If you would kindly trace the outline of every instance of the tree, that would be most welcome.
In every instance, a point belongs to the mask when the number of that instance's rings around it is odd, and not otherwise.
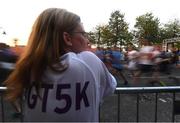
[[[166,31],[164,31],[167,38],[174,38],[180,36],[180,21],[178,19],[174,19],[174,20],[164,25],[164,30]]]
[[[98,25],[97,27],[96,25],[96,31],[95,31],[97,42],[97,46],[103,46],[104,44],[104,40],[102,40],[102,32],[103,26],[102,25]]]
[[[105,44],[106,47],[114,45],[113,44],[113,36],[109,28],[109,25],[105,25],[101,26],[101,34],[100,32],[101,36],[101,40],[103,44]]]
[[[94,32],[90,31],[89,33],[88,31],[88,40],[93,44],[97,44],[96,35]]]
[[[147,39],[153,43],[157,43],[159,39],[158,37],[159,31],[159,23],[160,25],[159,19],[154,17],[152,13],[147,13],[145,14],[140,16],[136,18],[136,22],[135,26],[134,26],[137,32],[136,34],[139,36],[136,36],[140,39],[144,39],[143,38]]]
[[[93,31],[88,32],[88,38],[92,45],[93,44],[99,46],[103,45],[103,43],[101,39],[102,26],[101,25],[97,25],[99,26],[96,26],[95,30]]]
[[[116,12],[112,12],[110,17],[109,20],[108,24],[102,25],[97,25],[94,32],[89,32],[90,38],[90,39],[94,45],[95,43],[98,46],[103,46],[110,47],[118,45],[121,46],[129,44],[133,38],[133,36],[131,32],[128,32],[128,25],[125,21],[124,18],[124,14],[121,14],[120,11],[114,11]]]
[[[131,37],[129,36],[130,34],[128,31],[128,24],[126,23],[124,18],[124,14],[120,13],[121,12],[117,10],[117,11],[112,12],[110,17],[109,20],[109,30],[111,34],[112,38],[111,36],[112,39],[111,40],[113,45],[119,45],[121,46],[126,44],[126,39],[128,39]]]
[[[112,42],[113,44],[112,38],[112,34],[109,29],[109,25],[98,25],[97,27],[96,25],[95,31],[92,33],[94,33],[95,41],[94,43],[98,46],[102,47],[103,45],[103,47],[106,46],[107,47],[108,46],[112,46],[113,45]]]

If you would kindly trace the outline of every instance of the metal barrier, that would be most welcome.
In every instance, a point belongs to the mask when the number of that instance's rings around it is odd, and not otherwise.
[[[157,122],[157,109],[158,107],[157,102],[158,94],[161,93],[172,93],[173,95],[172,100],[173,100],[172,104],[173,102],[172,117],[172,122],[174,122],[175,116],[176,115],[180,114],[180,101],[176,100],[175,93],[180,92],[180,87],[178,86],[170,86],[166,87],[117,87],[115,93],[118,94],[118,107],[117,112],[118,116],[117,121],[120,122],[120,115],[121,117],[120,110],[120,95],[123,94],[136,94],[137,98],[136,103],[136,121],[139,122],[139,94],[146,93],[155,93],[155,114],[154,118],[155,120],[153,121]]]
[[[139,94],[146,93],[155,93],[155,122],[157,122],[157,106],[158,108],[157,102],[157,98],[159,93],[172,93],[173,95],[173,103],[172,118],[172,122],[174,122],[175,116],[175,115],[180,114],[180,101],[176,100],[175,94],[178,92],[180,92],[180,87],[178,86],[171,86],[169,87],[117,87],[115,93],[116,94],[118,95],[117,103],[118,105],[117,113],[118,115],[117,121],[120,122],[120,115],[121,117],[120,110],[120,98],[121,94],[137,94],[136,106],[137,110],[136,115],[136,121],[139,122]],[[3,92],[8,88],[4,87],[0,87],[1,101],[1,114],[2,120],[0,121],[4,122],[5,121],[4,116],[4,106],[2,92]]]
[[[0,98],[1,102],[0,100],[1,104],[1,114],[2,122],[4,122],[5,121],[4,116],[5,116],[4,113],[4,107],[3,96],[3,92],[8,88],[4,87],[0,87]]]

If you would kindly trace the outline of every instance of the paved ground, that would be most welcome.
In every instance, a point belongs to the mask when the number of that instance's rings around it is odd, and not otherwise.
[[[120,112],[119,117],[120,115],[120,121],[127,122],[136,121],[137,119],[136,100],[137,98],[135,94],[121,94],[120,101]],[[144,122],[154,122],[155,114],[155,98],[154,94],[142,94],[144,95],[140,95],[139,106],[139,121]],[[170,93],[163,93],[158,95],[157,121],[162,122],[171,122],[172,120],[172,108],[173,110],[172,103],[172,94]],[[101,113],[100,117],[101,121],[106,122],[116,122],[118,118],[118,107],[117,96],[118,95],[114,94],[111,96],[107,97],[101,107]],[[171,74],[163,74],[163,72],[160,76],[160,81],[164,81],[165,85],[171,86],[176,85],[180,85],[180,78],[178,78],[180,75],[180,69],[177,69],[173,68]],[[18,118],[13,117],[13,115],[14,111],[12,107],[9,103],[5,102],[4,109],[5,107],[5,121],[11,122],[20,121],[20,119]],[[133,82],[132,84],[132,78],[128,71],[124,71],[125,74],[129,81],[129,85],[127,86],[148,86],[150,85],[146,82],[150,79],[146,77],[150,75],[143,75],[143,76],[138,83],[134,84]],[[122,82],[122,80],[118,81],[118,86],[124,86]],[[180,116],[177,116],[175,120],[175,121],[180,122]],[[176,94],[176,99],[180,99],[180,94]],[[0,112],[0,121],[2,121],[2,117],[1,116],[2,112]],[[160,86],[159,84],[155,85],[156,86]],[[177,78],[172,78],[175,77]],[[1,106],[0,109],[1,111]]]

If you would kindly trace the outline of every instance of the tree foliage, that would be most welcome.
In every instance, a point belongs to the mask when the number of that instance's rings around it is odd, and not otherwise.
[[[143,38],[147,39],[152,42],[155,43],[156,43],[158,39],[159,29],[159,25],[160,23],[158,18],[154,17],[152,13],[147,13],[145,14],[140,16],[136,18],[136,24],[134,26],[137,30],[138,38]]]
[[[178,37],[180,36],[180,21],[177,19],[163,25],[160,24],[160,20],[151,13],[146,13],[136,18],[136,22],[134,26],[134,30],[130,31],[129,32],[129,27],[128,23],[125,20],[125,14],[122,14],[119,10],[115,10],[117,11],[112,12],[109,19],[108,23],[104,25],[97,25],[95,31],[91,32],[89,32],[90,38],[89,38],[93,44],[95,44],[98,46],[108,47],[117,46],[140,45],[141,45],[140,39],[147,39],[153,43],[153,44],[160,43],[165,39],[171,38]]]
[[[164,25],[164,27],[165,33],[168,38],[174,38],[180,36],[180,21],[176,19],[172,21],[171,21],[168,23]]]
[[[125,22],[124,14],[120,13],[121,12],[117,10],[117,11],[111,13],[111,15],[109,19],[109,29],[112,34],[112,40],[114,45],[119,45],[121,46],[127,44],[126,42],[128,38],[129,40],[130,36],[129,37],[130,33],[128,31],[128,26],[127,22]]]
[[[132,40],[132,35],[128,30],[128,25],[124,18],[124,14],[121,14],[120,11],[114,11],[116,12],[112,12],[110,17],[109,20],[108,24],[104,25],[99,25],[96,27],[96,31],[93,33],[98,36],[95,36],[95,40],[97,40],[96,43],[97,45],[102,46],[102,45],[108,47],[119,45],[120,46],[128,44],[128,41]]]

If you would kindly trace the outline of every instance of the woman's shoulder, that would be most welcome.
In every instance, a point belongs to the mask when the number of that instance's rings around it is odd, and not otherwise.
[[[89,51],[85,51],[81,52],[77,55],[86,56],[93,57],[97,57],[93,52]]]
[[[83,51],[79,53],[70,52],[62,56],[70,56],[74,57],[85,56],[96,57],[96,56],[93,52],[89,51]]]
[[[99,61],[100,59],[93,53],[89,51],[84,51],[78,54],[77,55],[78,58],[85,60],[90,60],[91,62],[91,60],[95,61]]]
[[[79,53],[75,53],[71,52],[67,53],[64,57],[67,57],[65,59],[69,61],[75,61],[87,64],[96,64],[101,63],[101,60],[93,53],[89,51],[83,51]],[[62,56],[61,58],[63,58]]]

